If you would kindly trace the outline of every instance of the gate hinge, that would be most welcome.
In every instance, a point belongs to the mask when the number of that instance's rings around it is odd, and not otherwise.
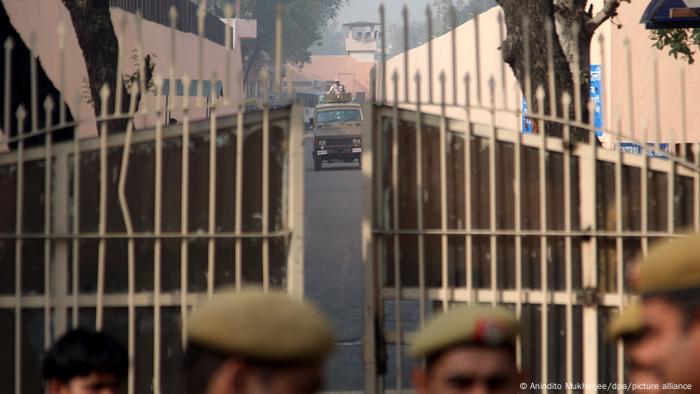
[[[596,288],[592,287],[586,287],[581,290],[579,290],[576,294],[577,301],[581,304],[586,307],[594,307],[600,305],[601,301],[601,297]]]

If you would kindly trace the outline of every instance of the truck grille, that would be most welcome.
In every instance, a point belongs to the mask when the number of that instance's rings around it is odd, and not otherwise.
[[[344,138],[323,138],[326,142],[326,146],[332,147],[337,146],[345,147],[346,146],[353,146],[353,139],[355,139],[351,137],[349,138],[342,137]]]

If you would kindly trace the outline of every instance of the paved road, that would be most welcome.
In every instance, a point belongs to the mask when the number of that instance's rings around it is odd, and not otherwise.
[[[336,330],[340,344],[328,369],[327,391],[362,390],[361,336],[362,332],[362,271],[361,236],[362,196],[362,177],[357,164],[331,165],[319,172],[314,171],[311,156],[311,140],[307,138],[305,153],[305,296],[314,301],[329,315]]]

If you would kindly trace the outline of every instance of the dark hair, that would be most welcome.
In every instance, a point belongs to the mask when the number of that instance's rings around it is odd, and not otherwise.
[[[121,379],[126,376],[128,368],[128,356],[123,346],[115,339],[101,332],[94,332],[82,329],[76,329],[66,333],[50,348],[45,357],[43,364],[43,376],[44,380],[55,379],[65,383],[76,377],[86,376],[94,372],[111,374]]]

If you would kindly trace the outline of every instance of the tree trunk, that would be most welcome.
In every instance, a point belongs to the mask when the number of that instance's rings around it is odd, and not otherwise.
[[[118,41],[115,34],[109,10],[109,0],[62,0],[69,12],[79,44],[82,50],[88,74],[90,95],[96,117],[101,116],[102,104],[99,93],[103,85],[108,85],[110,93],[106,111],[109,115],[115,112],[115,93],[117,88],[122,90],[122,112],[126,112],[128,108],[129,97],[125,89],[122,76],[117,76],[118,50]],[[108,131],[124,132],[129,119],[120,119],[108,122]]]
[[[3,131],[6,137],[12,138],[17,137],[17,120],[15,116],[18,106],[22,104],[27,112],[28,118],[24,125],[24,132],[28,133],[33,126],[40,130],[45,127],[47,118],[44,106],[44,99],[48,96],[52,97],[55,104],[52,113],[52,120],[54,124],[58,124],[61,105],[65,111],[65,121],[69,123],[73,121],[73,117],[69,107],[66,102],[58,102],[60,95],[58,90],[46,73],[40,59],[36,59],[37,73],[36,88],[38,103],[36,118],[37,122],[36,126],[31,124],[32,114],[31,97],[30,50],[12,24],[4,5],[0,1],[0,45],[4,45],[6,39],[12,37],[14,44],[10,59],[12,74],[9,81],[11,94],[9,103],[10,113],[9,119],[4,119],[4,111],[0,111],[0,129],[8,125],[8,129]],[[66,127],[51,132],[53,143],[67,141],[73,139],[74,127]],[[40,134],[24,139],[24,148],[28,147],[44,145],[46,138],[46,134]],[[0,92],[5,92],[5,81],[4,77],[6,65],[3,58],[0,63]],[[10,150],[15,150],[17,145],[16,141],[9,144]],[[4,95],[0,99],[0,108],[5,108]]]
[[[578,86],[580,90],[580,112],[582,121],[588,123],[587,103],[589,96],[589,82],[590,46],[592,33],[584,28],[584,15],[575,10],[549,0],[500,0],[496,2],[503,8],[507,32],[507,36],[502,44],[503,57],[513,70],[526,98],[528,98],[528,88],[526,67],[529,61],[531,100],[528,104],[528,112],[533,114],[539,111],[536,92],[540,86],[545,92],[543,110],[545,115],[553,114],[551,102],[552,93],[556,99],[556,118],[564,118],[561,96],[566,92],[570,95],[572,104],[569,109],[569,118],[574,119],[576,114],[573,88],[577,85],[574,80],[574,24],[579,22],[578,51],[581,77]],[[548,135],[562,136],[563,124],[556,122],[545,122],[545,131]],[[571,141],[589,142],[588,130],[571,128]],[[547,31],[545,27],[547,23],[551,23],[553,27],[551,31],[553,68],[549,69],[548,58]],[[549,73],[553,73],[555,86],[554,92],[550,91]],[[529,53],[525,53],[525,35],[529,38]],[[526,31],[523,24],[524,17],[529,19],[529,26]],[[569,0],[574,3],[586,3],[578,0]]]
[[[251,73],[253,68],[257,65],[257,61],[261,51],[259,48],[256,47],[252,49],[252,53],[249,55],[245,65],[244,76],[244,86],[246,85],[250,77],[250,73]]]

